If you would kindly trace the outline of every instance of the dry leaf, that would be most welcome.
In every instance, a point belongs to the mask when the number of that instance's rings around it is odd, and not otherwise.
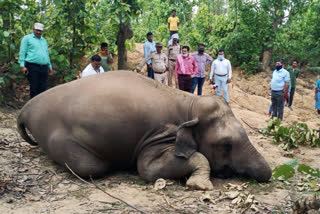
[[[26,195],[25,198],[30,201],[40,201],[40,196]]]
[[[240,193],[237,191],[233,191],[229,192],[226,192],[226,195],[228,199],[234,199],[239,196]]]
[[[154,185],[154,189],[156,190],[160,190],[164,188],[165,188],[166,184],[166,181],[162,178],[158,178],[160,179],[157,179]]]
[[[215,204],[215,202],[211,197],[209,194],[202,194],[200,197],[200,201],[203,202],[209,202]]]

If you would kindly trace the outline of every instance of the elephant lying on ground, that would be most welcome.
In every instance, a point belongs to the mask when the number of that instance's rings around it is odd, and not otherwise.
[[[28,102],[23,108],[18,118],[18,126],[21,136],[32,145],[38,145],[56,162],[62,165],[67,164],[74,172],[83,177],[94,176],[100,176],[114,169],[123,169],[136,167],[140,176],[147,181],[154,181],[159,178],[174,179],[190,176],[185,185],[196,189],[209,190],[213,188],[210,178],[210,173],[220,176],[242,175],[255,179],[260,182],[268,181],[271,176],[271,169],[265,160],[251,144],[245,131],[228,106],[220,97],[197,96],[162,85],[139,74],[127,71],[114,71],[88,77],[55,87],[39,95]],[[26,134],[26,128],[31,132],[35,142]]]

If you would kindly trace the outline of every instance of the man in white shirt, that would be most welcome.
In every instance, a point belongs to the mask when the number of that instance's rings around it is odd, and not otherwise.
[[[210,83],[214,82],[212,80],[213,74],[215,74],[215,75],[214,79],[217,86],[217,95],[221,97],[221,88],[223,91],[225,101],[229,104],[228,93],[228,86],[227,84],[231,82],[232,73],[232,69],[231,64],[229,60],[224,58],[224,50],[219,50],[218,55],[218,59],[214,60],[211,66],[210,79]]]
[[[104,73],[104,70],[102,66],[101,65],[101,57],[98,55],[93,55],[91,59],[91,63],[84,69],[81,76],[82,78],[85,77],[92,75],[103,73]]]

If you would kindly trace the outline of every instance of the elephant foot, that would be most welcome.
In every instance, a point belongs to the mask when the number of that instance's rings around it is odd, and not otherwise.
[[[186,183],[187,187],[191,189],[202,190],[213,190],[213,186],[209,178],[204,178],[203,176],[195,175],[189,178]]]
[[[210,180],[210,166],[208,161],[205,157],[205,156],[198,152],[195,152],[189,159],[189,164],[192,166],[194,170],[190,177],[187,181],[186,185],[190,188],[192,189],[203,190],[213,190],[213,186]]]

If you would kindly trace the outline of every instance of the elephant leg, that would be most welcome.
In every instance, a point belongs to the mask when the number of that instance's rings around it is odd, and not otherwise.
[[[184,158],[175,156],[173,146],[169,148],[167,144],[166,147],[159,148],[151,147],[143,150],[138,158],[137,164],[138,172],[142,178],[148,181],[154,181],[159,178],[170,179],[178,179],[186,176],[190,176],[186,183],[189,188],[203,190],[212,190],[213,186],[210,180],[210,168],[208,160],[201,153],[197,152],[191,155],[189,159]]]
[[[110,165],[107,161],[103,160],[93,153],[89,151],[66,135],[60,132],[55,132],[50,138],[48,143],[48,147],[45,149],[48,154],[54,161],[65,167],[67,163],[68,167],[78,175],[85,178],[91,176],[95,177],[96,176],[100,176],[104,174],[108,171]]]

